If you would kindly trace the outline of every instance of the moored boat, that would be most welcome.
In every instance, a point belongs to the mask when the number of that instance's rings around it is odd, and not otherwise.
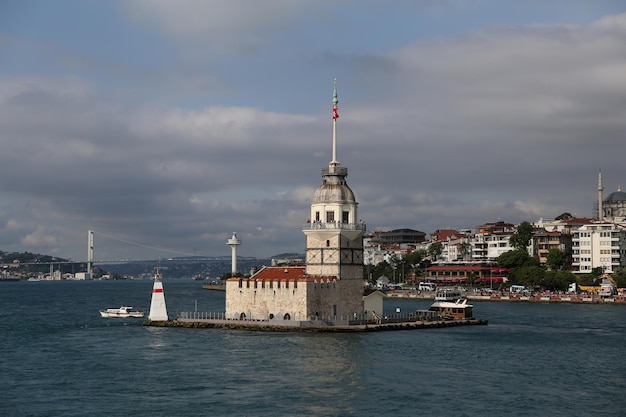
[[[468,304],[467,299],[462,297],[460,292],[452,290],[448,292],[443,291],[440,293],[438,292],[434,303],[430,306],[429,311],[437,313],[441,318],[448,319],[468,319],[473,318],[473,304]]]
[[[145,316],[145,313],[140,311],[135,310],[130,306],[122,306],[119,308],[111,308],[104,310],[99,310],[101,317],[108,318],[141,318]]]
[[[437,288],[435,296],[435,301],[444,301],[453,302],[457,300],[462,298],[462,294],[461,291],[455,288]]]

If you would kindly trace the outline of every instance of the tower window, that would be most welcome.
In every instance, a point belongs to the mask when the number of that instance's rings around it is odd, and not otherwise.
[[[326,240],[326,247],[329,247],[330,245],[330,240]]]
[[[319,222],[320,220],[320,213],[321,212],[317,211],[315,213],[315,221]]]
[[[342,222],[344,223],[348,223],[349,217],[349,212],[347,211],[343,211],[342,216]]]
[[[335,221],[334,214],[334,212],[332,211],[327,211],[326,214],[326,222],[330,223]]]

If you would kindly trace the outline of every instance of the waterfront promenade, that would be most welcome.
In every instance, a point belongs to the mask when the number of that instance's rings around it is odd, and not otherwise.
[[[626,296],[623,292],[611,297],[602,297],[595,293],[579,293],[548,292],[520,293],[513,293],[505,291],[496,291],[485,290],[481,291],[463,291],[462,295],[470,301],[519,302],[550,303],[574,303],[603,304],[626,304]],[[435,292],[431,291],[399,290],[387,292],[385,296],[388,299],[403,298],[426,300],[434,300]]]

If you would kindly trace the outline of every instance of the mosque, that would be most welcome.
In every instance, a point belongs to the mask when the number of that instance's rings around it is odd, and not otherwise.
[[[610,222],[621,223],[626,222],[626,192],[621,191],[621,186],[618,186],[617,191],[613,192],[605,199],[603,199],[603,193],[604,189],[602,183],[602,176],[599,172],[598,181],[598,220],[605,220]]]
[[[299,321],[315,319],[328,319],[332,320],[362,315],[364,311],[363,302],[363,235],[367,226],[358,219],[358,205],[353,192],[346,181],[349,169],[341,166],[337,158],[337,140],[338,98],[336,84],[333,89],[332,110],[332,159],[327,167],[322,169],[322,183],[313,195],[309,220],[302,229],[306,239],[305,266],[265,267],[249,278],[229,278],[226,283],[226,318],[230,319]]]

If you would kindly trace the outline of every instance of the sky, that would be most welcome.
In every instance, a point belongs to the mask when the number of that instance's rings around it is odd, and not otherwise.
[[[350,171],[347,180],[359,203],[359,215],[370,231],[409,228],[431,233],[438,229],[467,229],[498,220],[515,224],[553,218],[565,212],[592,218],[598,195],[598,173],[602,173],[605,197],[626,183],[626,2],[622,0],[392,0],[263,0],[108,0],[5,0],[0,3],[0,250],[47,254],[77,261],[87,260],[87,230],[94,230],[94,260],[169,258],[184,255],[231,255],[226,242],[234,231],[243,242],[238,255],[262,258],[285,252],[304,253],[305,239],[301,226],[307,221],[314,191],[321,183],[321,171],[332,159],[332,92],[336,78],[339,100],[337,160]]]

